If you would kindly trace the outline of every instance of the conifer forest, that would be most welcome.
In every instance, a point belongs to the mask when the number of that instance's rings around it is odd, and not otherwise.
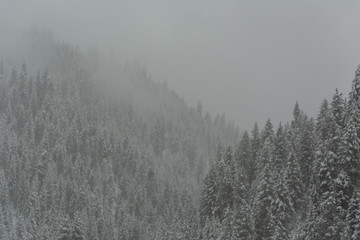
[[[308,92],[294,93],[292,98],[275,91],[273,95],[292,105],[287,114],[288,118],[279,121],[279,117],[252,120],[251,128],[247,129],[228,115],[228,108],[218,115],[205,100],[193,105],[167,82],[152,77],[152,69],[140,60],[117,61],[112,51],[108,53],[96,47],[79,46],[49,30],[34,26],[24,29],[17,41],[0,42],[0,240],[238,240],[360,240],[360,65],[347,74],[352,77],[340,80],[351,91],[341,92],[343,85],[324,96],[322,102],[312,102],[316,113],[306,113],[298,96],[310,96],[316,84],[307,86]],[[185,86],[200,95],[205,92],[219,91],[214,98],[220,102],[226,97],[217,89],[211,90],[211,83],[202,82],[200,87],[193,83]],[[261,98],[261,90],[251,92],[254,103],[245,102],[250,108],[249,113],[258,111],[254,106],[272,100]],[[0,0],[0,39],[12,31],[3,31]],[[234,103],[232,112],[239,106],[240,115],[246,117],[246,111],[240,112],[241,104]],[[189,57],[189,66],[198,67]],[[257,68],[261,72],[262,57]],[[196,45],[200,50],[207,43]]]

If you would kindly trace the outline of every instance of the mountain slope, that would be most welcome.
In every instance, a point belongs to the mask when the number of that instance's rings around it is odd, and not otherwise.
[[[17,57],[5,57],[0,70],[0,127],[0,179],[1,212],[0,223],[0,239],[170,239],[175,238],[192,239],[198,235],[198,213],[200,185],[210,163],[218,141],[229,143],[237,142],[239,132],[232,124],[226,123],[225,116],[217,116],[213,121],[209,114],[203,114],[201,104],[196,109],[189,107],[174,91],[170,91],[166,85],[154,83],[141,64],[131,63],[121,67],[114,61],[100,57],[95,51],[84,53],[79,49],[57,41],[42,32],[34,31],[24,36],[23,58],[27,61],[19,68],[12,68],[12,63],[17,62]]]

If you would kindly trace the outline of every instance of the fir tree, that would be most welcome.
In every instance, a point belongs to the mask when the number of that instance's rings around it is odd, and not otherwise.
[[[344,115],[345,105],[345,101],[342,96],[342,94],[338,92],[338,89],[336,89],[335,93],[333,96],[331,104],[331,109],[332,115],[336,123],[339,127],[341,129],[343,128],[344,124]]]
[[[243,169],[244,173],[248,178],[247,182],[250,187],[252,182],[255,178],[255,174],[256,168],[255,162],[252,158],[252,154],[251,150],[250,139],[248,134],[247,131],[245,131],[238,147],[236,150],[235,157],[236,162],[238,166],[237,169]]]
[[[349,95],[349,100],[346,111],[344,126],[343,135],[341,145],[341,162],[342,166],[348,173],[350,177],[352,184],[356,185],[359,179],[360,169],[360,165],[359,161],[360,157],[360,140],[359,136],[360,132],[360,107],[359,103],[360,95],[360,65],[356,71],[355,77],[352,83],[352,89]]]
[[[271,204],[271,218],[274,225],[274,231],[272,239],[289,239],[289,230],[290,222],[294,213],[294,211],[292,203],[292,199],[290,198],[290,194],[288,189],[286,183],[282,177],[279,177],[276,182],[274,188],[275,193],[274,194],[274,198]]]
[[[360,239],[360,221],[359,223],[360,215],[360,190],[356,190],[350,201],[348,212],[346,218],[346,223],[347,225],[345,231],[345,235],[346,239],[354,240],[356,239]]]
[[[274,139],[274,135],[273,126],[270,119],[269,118],[266,122],[265,126],[261,134],[261,143],[264,144],[266,140],[270,139],[270,141],[273,141]]]
[[[289,194],[292,204],[292,205],[296,211],[297,211],[301,210],[302,202],[304,194],[304,187],[302,183],[300,168],[297,160],[294,153],[290,152],[287,162],[286,173],[285,177],[286,181],[287,188],[289,189]]]
[[[286,159],[287,153],[287,149],[285,136],[282,124],[280,123],[275,136],[274,145],[275,149],[274,150],[274,163],[275,171],[279,173],[281,172],[281,171],[285,166]]]
[[[273,147],[272,143],[269,138],[265,143],[261,153],[259,157],[259,163],[261,163],[261,171],[258,173],[259,177],[257,191],[254,204],[255,209],[254,212],[254,220],[256,236],[256,239],[269,239],[273,235],[274,229],[274,225],[271,212],[271,205],[274,200],[274,185],[273,172],[271,167],[272,165],[272,159]]]

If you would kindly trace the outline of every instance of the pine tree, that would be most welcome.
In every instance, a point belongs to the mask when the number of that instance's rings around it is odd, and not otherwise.
[[[214,218],[209,218],[205,221],[203,229],[202,227],[201,230],[200,234],[200,239],[205,240],[218,240],[220,237],[221,230],[220,232],[221,226],[218,220]]]
[[[273,152],[273,144],[269,138],[264,144],[262,151],[259,157],[259,169],[261,169],[258,174],[258,182],[257,193],[255,197],[254,208],[254,220],[256,236],[256,239],[270,239],[273,233],[274,229],[274,225],[271,212],[271,205],[274,200],[274,185],[273,172],[271,166],[272,166]]]
[[[255,239],[255,235],[254,222],[250,207],[248,203],[244,200],[239,200],[237,204],[233,210],[235,224],[234,233],[234,238],[237,239],[246,240],[250,240]]]
[[[219,186],[217,180],[216,168],[212,167],[209,172],[205,178],[201,195],[200,208],[200,215],[202,223],[204,223],[206,219],[214,216],[214,211],[216,207],[217,201],[217,197]]]
[[[274,153],[274,167],[277,172],[280,173],[281,171],[285,166],[286,159],[287,155],[287,149],[285,136],[282,124],[280,123],[275,136],[274,143],[274,148],[275,146]]]
[[[331,109],[332,115],[336,123],[339,127],[341,130],[344,126],[344,115],[345,105],[345,101],[342,96],[342,94],[338,92],[338,89],[336,89],[335,93],[333,96],[331,104]]]
[[[278,177],[277,181],[274,188],[275,193],[274,194],[274,199],[271,204],[271,217],[272,221],[275,226],[273,235],[271,239],[276,239],[280,240],[285,239],[289,239],[289,230],[290,222],[294,213],[291,197],[285,181],[282,177]]]
[[[330,137],[329,134],[330,114],[329,105],[327,100],[325,99],[322,104],[320,108],[320,111],[318,116],[317,119],[316,131],[320,141],[321,141],[320,145],[322,145],[326,143],[326,141],[328,141]]]
[[[264,144],[267,139],[271,139],[269,140],[272,141],[274,140],[274,135],[273,126],[271,122],[270,117],[266,122],[265,126],[262,132],[261,133],[261,143]]]
[[[243,175],[244,170],[240,168],[236,173],[236,177],[233,184],[234,188],[234,204],[231,210],[233,215],[234,221],[234,225],[235,225],[233,234],[235,239],[254,239],[254,223],[252,214],[250,206],[248,202],[249,200],[249,189],[247,186],[247,178]]]
[[[306,188],[309,186],[312,173],[312,168],[314,161],[315,157],[314,124],[312,119],[308,119],[306,115],[304,115],[304,120],[302,128],[300,132],[300,140],[299,145],[297,151],[297,156],[299,163],[301,171],[303,174],[303,181]]]
[[[237,168],[239,169],[243,169],[244,173],[247,177],[247,182],[250,187],[252,182],[255,178],[255,174],[256,168],[255,162],[252,157],[252,151],[250,143],[250,138],[247,132],[248,131],[245,131],[238,147],[236,150],[235,157],[236,162],[238,166]]]
[[[80,216],[81,216],[80,214],[76,214],[75,218],[72,224],[73,225],[72,228],[71,239],[74,240],[85,240],[86,238],[85,232],[84,229],[84,222],[83,224],[82,220]]]
[[[261,146],[261,142],[259,130],[257,122],[254,125],[253,129],[251,133],[252,134],[251,139],[251,145],[253,157],[253,160],[256,161],[257,155],[257,154],[260,150]]]
[[[207,218],[211,218],[215,216],[215,211],[216,213],[218,208],[219,190],[220,192],[221,179],[219,175],[219,171],[218,167],[219,167],[222,160],[222,145],[218,144],[216,161],[211,167],[208,174],[206,175],[203,186],[201,194],[200,207],[200,220],[203,225]]]
[[[294,124],[297,125],[299,124],[300,118],[301,113],[298,101],[297,100],[293,111]]]
[[[225,208],[224,213],[224,218],[221,224],[221,239],[228,240],[236,239],[235,238],[235,227],[236,229],[235,222],[234,213],[232,208],[229,205]]]
[[[348,173],[350,177],[352,184],[356,185],[359,180],[360,172],[360,165],[359,161],[360,157],[360,105],[359,101],[360,97],[360,65],[356,71],[355,77],[352,83],[352,89],[349,95],[349,100],[347,106],[344,125],[343,135],[341,145],[341,162],[342,166]]]
[[[289,153],[289,156],[287,161],[286,174],[285,176],[287,188],[289,189],[289,193],[292,204],[293,208],[294,207],[295,211],[297,211],[301,210],[304,194],[304,187],[302,183],[300,168],[298,164],[298,162],[293,151]]]
[[[226,150],[224,158],[220,163],[220,176],[222,177],[219,192],[218,207],[217,211],[221,221],[224,217],[226,207],[232,208],[234,204],[235,196],[235,191],[234,186],[236,174],[235,176],[235,167],[232,148],[230,145]]]
[[[360,239],[360,220],[359,222],[360,216],[360,191],[358,190],[356,191],[355,191],[353,196],[350,201],[348,212],[346,218],[346,223],[347,225],[345,231],[345,238],[351,240]]]

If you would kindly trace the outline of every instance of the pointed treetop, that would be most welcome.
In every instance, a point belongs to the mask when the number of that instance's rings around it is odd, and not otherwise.
[[[300,109],[298,101],[296,101],[296,102],[293,113],[294,119],[297,121],[299,119],[300,115]]]
[[[243,139],[249,139],[249,135],[247,130],[245,130],[243,134]]]
[[[259,131],[258,124],[259,123],[255,122],[253,129],[251,133],[252,133],[252,137],[255,138],[257,138],[259,135]]]
[[[353,99],[357,101],[360,95],[360,65],[359,65],[355,73],[355,77],[352,84],[352,90],[350,95],[350,99]]]
[[[343,126],[344,117],[345,101],[342,96],[342,93],[339,93],[337,88],[331,102],[331,112],[332,116],[337,124],[341,127]]]
[[[278,127],[276,135],[278,136],[283,134],[283,127],[281,122],[280,122]]]
[[[262,143],[263,143],[268,139],[270,138],[271,142],[274,135],[273,126],[269,117],[265,125],[264,129],[262,133]]]
[[[359,64],[355,73],[356,75],[354,76],[359,77],[360,77],[360,64]]]
[[[232,157],[233,151],[231,146],[228,146],[226,150],[226,161],[231,161]]]

